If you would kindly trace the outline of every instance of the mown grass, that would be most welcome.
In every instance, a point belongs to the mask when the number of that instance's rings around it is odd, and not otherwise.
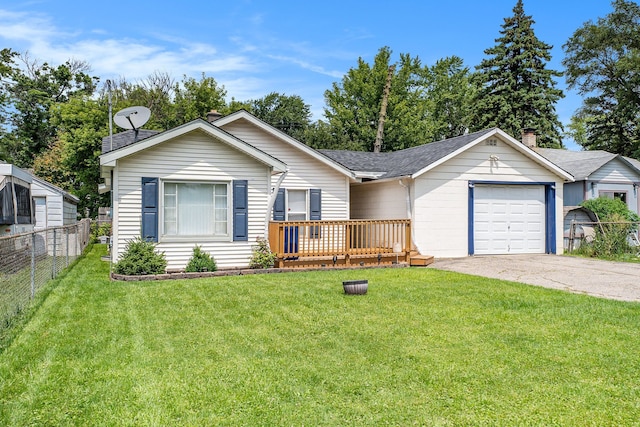
[[[430,269],[394,269],[292,273],[160,282],[108,282],[108,265],[100,261],[102,247],[98,246],[62,279],[0,359],[0,425],[231,425],[369,425],[638,425],[640,421],[640,304],[619,302]],[[369,279],[369,293],[365,296],[344,296],[340,285],[344,279]]]

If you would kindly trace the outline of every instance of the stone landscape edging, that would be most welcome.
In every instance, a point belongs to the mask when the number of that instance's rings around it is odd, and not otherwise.
[[[375,266],[361,266],[339,267],[319,267],[297,268],[279,268],[257,269],[224,269],[213,272],[179,272],[150,275],[124,275],[113,273],[110,274],[111,280],[118,281],[146,281],[169,280],[215,277],[228,276],[235,276],[261,274],[290,273],[294,272],[317,271],[322,270],[326,271],[335,270],[354,270],[367,269],[390,268],[401,268],[408,267],[408,264],[398,264]]]

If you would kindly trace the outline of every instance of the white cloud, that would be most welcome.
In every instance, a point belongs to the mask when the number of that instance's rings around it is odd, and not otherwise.
[[[211,35],[211,44],[201,38],[196,42],[187,38],[189,33],[179,36],[156,32],[127,32],[125,36],[114,36],[112,31],[96,28],[83,28],[81,23],[72,32],[61,30],[49,16],[32,12],[18,13],[0,9],[0,43],[20,53],[28,52],[31,58],[41,63],[60,64],[70,59],[85,61],[91,66],[90,74],[100,77],[102,82],[111,79],[124,78],[131,82],[144,79],[155,72],[166,72],[178,82],[185,75],[199,79],[202,73],[215,78],[218,84],[225,86],[228,96],[240,100],[256,99],[275,91],[291,95],[296,94],[315,106],[313,113],[317,118],[321,113],[323,87],[319,88],[315,82],[319,76],[322,81],[343,77],[343,72],[329,69],[321,65],[331,58],[345,54],[328,48],[317,48],[304,41],[293,41],[271,36],[260,29],[265,17],[259,14],[244,16],[254,28],[246,29],[235,35],[223,34]]]
[[[300,59],[298,58],[290,57],[279,55],[267,55],[269,58],[290,63],[297,65],[302,68],[310,71],[331,77],[336,78],[341,78],[345,73],[336,70],[330,71],[331,70],[326,70],[322,67]]]
[[[31,40],[39,40],[57,36],[59,33],[53,26],[48,18],[34,13],[24,13],[12,12],[0,9],[0,37],[12,41],[23,42]]]
[[[28,52],[31,57],[41,62],[60,64],[72,58],[85,61],[91,66],[92,72],[103,79],[121,76],[133,81],[146,77],[155,71],[167,72],[179,79],[183,74],[198,75],[203,72],[208,73],[231,73],[256,71],[256,63],[243,55],[221,53],[215,46],[204,43],[193,43],[183,39],[160,37],[150,42],[141,39],[121,38],[98,38],[106,34],[102,31],[92,31],[90,39],[79,39],[79,34],[65,33],[57,30],[47,18],[34,14],[18,13],[0,10],[0,40],[5,39],[14,51]]]

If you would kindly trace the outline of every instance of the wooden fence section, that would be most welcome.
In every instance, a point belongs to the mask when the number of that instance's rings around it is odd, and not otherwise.
[[[285,221],[271,222],[269,228],[270,249],[277,254],[279,267],[336,266],[387,264],[410,261],[411,247],[411,224],[409,219],[397,220],[348,220],[326,221]]]

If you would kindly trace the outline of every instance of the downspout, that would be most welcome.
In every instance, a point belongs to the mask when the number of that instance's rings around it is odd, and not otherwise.
[[[398,184],[406,189],[406,214],[408,219],[413,220],[412,209],[411,193],[410,186],[403,183],[403,179],[400,179]],[[417,248],[415,234],[415,228],[412,223],[411,232],[412,246],[416,246],[416,250]],[[411,246],[410,250],[414,248]],[[418,251],[419,253],[419,248]]]
[[[269,234],[269,229],[270,215],[272,211],[279,189],[283,181],[288,173],[288,169],[287,171],[282,172],[271,192],[268,202],[267,211],[265,217],[264,233],[264,237],[268,244]]]

